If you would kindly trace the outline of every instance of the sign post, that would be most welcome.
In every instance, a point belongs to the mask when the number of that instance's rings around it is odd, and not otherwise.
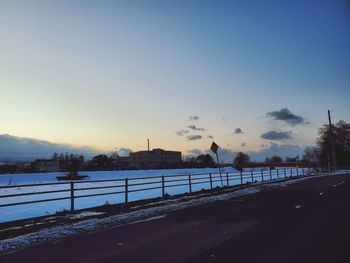
[[[214,142],[213,142],[210,148],[210,150],[216,154],[217,162],[220,176],[221,184],[223,188],[223,183],[221,171],[219,159],[218,154],[218,150],[219,146]]]

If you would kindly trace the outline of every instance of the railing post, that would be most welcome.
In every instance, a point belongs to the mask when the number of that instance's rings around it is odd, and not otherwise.
[[[305,175],[303,166],[302,168],[302,175],[304,176]]]
[[[74,200],[74,183],[72,180],[70,183],[70,195],[71,209],[72,213],[75,209]]]
[[[191,174],[188,175],[189,185],[189,192],[192,193],[192,189],[191,180]]]
[[[294,176],[293,175],[293,168],[291,168],[290,171],[290,177]]]
[[[271,167],[269,170],[270,180],[272,180],[272,178]]]
[[[263,174],[263,169],[261,169],[261,177],[262,183],[264,181]]]
[[[240,175],[241,185],[243,184],[243,178],[242,171],[240,171]]]
[[[299,176],[298,168],[296,168],[297,176]]]
[[[161,180],[162,178],[162,198],[166,197],[165,196],[165,178],[163,174]]]
[[[229,186],[229,173],[227,171],[226,176],[227,186]]]
[[[287,177],[286,173],[286,169],[284,167],[284,177],[286,178]]]
[[[277,179],[279,179],[279,171],[280,170],[276,169],[277,173]]]
[[[125,204],[128,204],[128,178],[125,178]]]
[[[254,179],[253,172],[251,169],[251,177],[252,183],[254,183]]]
[[[212,191],[213,188],[212,179],[212,175],[213,174],[209,173],[210,183],[210,188]]]

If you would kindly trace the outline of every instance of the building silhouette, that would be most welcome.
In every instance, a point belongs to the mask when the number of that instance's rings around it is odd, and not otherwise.
[[[169,151],[158,148],[151,150],[134,152],[130,153],[128,157],[123,157],[123,161],[128,162],[130,168],[146,168],[163,167],[176,164],[182,162],[182,155],[180,151]]]

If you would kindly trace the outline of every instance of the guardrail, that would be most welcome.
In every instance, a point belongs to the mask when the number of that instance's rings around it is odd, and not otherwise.
[[[218,173],[205,173],[197,174],[175,175],[152,176],[120,179],[88,180],[31,184],[12,185],[0,186],[0,190],[15,188],[22,193],[8,194],[4,194],[0,195],[0,201],[6,200],[17,197],[34,196],[35,200],[5,203],[0,202],[0,207],[6,207],[64,200],[70,200],[70,210],[75,212],[75,203],[77,199],[94,197],[108,195],[124,195],[124,201],[119,203],[129,204],[129,194],[136,192],[143,192],[153,190],[159,190],[159,197],[165,198],[167,195],[167,189],[183,187],[182,193],[187,193],[198,192],[192,188],[197,185],[207,185],[200,190],[206,189],[209,190],[226,187],[241,185],[248,183],[252,184],[295,176],[303,176],[311,174],[311,168],[293,168],[291,169],[282,169],[256,170],[232,173],[228,172],[220,174]],[[58,187],[61,189],[53,190],[29,191],[33,189],[49,187]],[[53,198],[39,199],[39,196],[57,194]],[[91,192],[95,190],[109,190],[106,192]],[[95,186],[99,184],[103,186]],[[59,196],[62,194],[66,196]]]

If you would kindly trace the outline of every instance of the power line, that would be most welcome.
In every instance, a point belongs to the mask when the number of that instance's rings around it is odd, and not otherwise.
[[[348,108],[350,108],[350,104],[344,104],[346,105],[336,106],[338,107],[334,107],[330,110],[333,112],[333,111],[337,111],[341,109]]]
[[[336,114],[332,114],[332,117],[335,118],[339,119],[344,117],[349,118],[350,116],[350,112],[348,113],[344,113]]]
[[[343,106],[333,108],[333,109],[329,111],[332,112],[332,116],[333,120],[335,118],[340,119],[344,117],[347,119],[350,117],[350,104],[345,104],[347,105],[341,105]]]

